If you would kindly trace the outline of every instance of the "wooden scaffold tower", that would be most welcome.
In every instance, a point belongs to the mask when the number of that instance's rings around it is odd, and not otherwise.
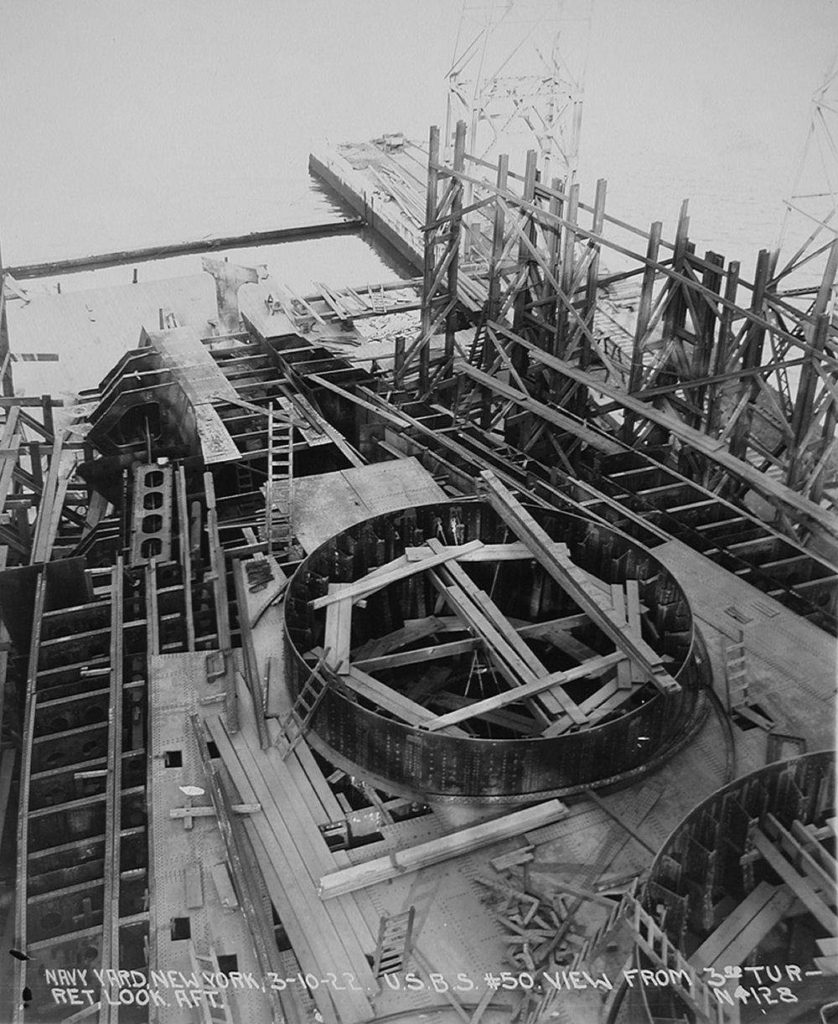
[[[643,231],[605,212],[606,182],[598,181],[592,203],[583,201],[578,184],[544,183],[535,150],[529,152],[523,174],[514,174],[503,154],[493,166],[466,151],[467,125],[458,123],[451,163],[440,159],[439,132],[432,129],[429,150],[424,296],[421,331],[399,367],[398,382],[404,384],[418,368],[418,395],[452,410],[457,421],[491,432],[527,455],[549,449],[551,461],[571,474],[579,449],[619,446],[634,450],[668,444],[679,473],[711,493],[740,502],[798,543],[813,534],[836,538],[834,449],[838,329],[828,313],[838,270],[838,241],[822,241],[820,277],[802,305],[777,289],[776,256],[764,249],[749,280],[738,262],[709,251],[700,256],[690,239],[687,203],[683,204],[673,241],[665,239],[660,221]],[[430,339],[445,330],[443,357],[430,361]],[[477,225],[465,252],[465,219],[470,215]]]

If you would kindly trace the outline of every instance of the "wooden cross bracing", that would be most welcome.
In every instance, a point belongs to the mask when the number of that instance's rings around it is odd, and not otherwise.
[[[678,692],[679,686],[669,675],[661,658],[647,645],[642,636],[642,609],[636,580],[604,589],[557,550],[563,547],[544,540],[529,520],[520,538],[499,544],[470,543],[447,545],[434,537],[351,583],[331,584],[327,594],[310,602],[312,609],[325,609],[324,649],[316,648],[309,655],[326,668],[332,683],[369,700],[383,712],[417,728],[467,737],[461,726],[472,727],[478,719],[515,726],[519,718],[510,707],[524,704],[530,717],[525,732],[553,736],[594,725],[636,699],[649,681],[666,693]],[[583,611],[544,623],[510,621],[486,590],[477,585],[465,568],[471,563],[495,564],[514,559],[540,562]],[[351,627],[353,602],[364,602],[385,587],[424,577],[439,596],[432,616],[406,621],[403,627],[353,649]],[[496,690],[468,696],[469,682],[462,700],[445,688],[446,668],[439,669],[441,682],[426,686],[422,680],[441,661],[472,655],[470,676],[490,673]],[[593,621],[616,646],[611,653],[599,654],[573,636],[571,630]],[[558,671],[550,671],[527,641],[539,639],[578,663]],[[381,680],[378,674],[421,667],[427,668],[408,693]],[[571,698],[567,684],[590,679],[588,695],[578,700]],[[505,510],[523,511],[505,490],[499,499]],[[446,708],[441,714],[417,700]],[[433,642],[416,648],[425,637]]]
[[[762,251],[750,282],[737,263],[711,251],[700,257],[689,237],[689,216],[684,202],[673,241],[665,239],[660,221],[645,232],[605,212],[605,182],[598,182],[593,203],[583,203],[578,185],[539,178],[533,151],[522,174],[513,174],[505,156],[490,164],[463,150],[464,125],[458,125],[451,163],[441,160],[438,132],[429,145],[425,299],[422,329],[399,368],[399,380],[406,383],[418,363],[418,391],[453,407],[457,416],[487,427],[509,417],[501,409],[501,397],[472,374],[453,391],[451,377],[455,363],[501,380],[529,399],[542,399],[533,385],[533,349],[598,377],[570,382],[561,370],[540,361],[538,375],[553,401],[561,395],[562,412],[582,414],[588,429],[636,444],[648,433],[647,411],[662,412],[676,429],[682,424],[694,433],[677,435],[693,459],[693,477],[711,487],[748,485],[782,509],[790,492],[804,497],[813,510],[838,481],[838,324],[828,316],[838,274],[838,239],[823,241],[805,256],[821,275],[819,284],[796,292],[781,289],[794,259],[779,266],[776,252]],[[473,345],[459,346],[453,330],[464,315],[475,324]],[[553,437],[566,458],[578,444],[578,431],[567,438],[548,428],[538,435]],[[590,383],[604,381],[637,402],[629,408],[618,397],[590,391]],[[444,322],[445,350],[431,373],[430,343]],[[605,268],[610,257],[629,264],[628,270],[610,274]],[[710,449],[730,457],[722,463],[707,456]],[[777,522],[785,532],[791,529],[780,514]]]

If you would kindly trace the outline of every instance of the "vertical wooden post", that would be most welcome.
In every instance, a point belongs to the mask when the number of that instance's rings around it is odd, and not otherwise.
[[[712,375],[721,375],[728,371],[733,332],[732,327],[734,312],[726,303],[722,311],[716,348],[711,370]],[[707,418],[707,433],[712,437],[717,436],[720,427],[721,407],[721,385],[717,382],[710,386],[708,399]],[[735,304],[739,283],[740,265],[739,261],[731,261],[728,265],[724,297],[727,303]]]
[[[491,359],[487,322],[498,319],[501,306],[501,280],[499,264],[504,249],[505,211],[503,204],[496,199],[494,207],[492,249],[489,271],[488,294],[484,324],[477,329],[482,335],[481,347],[476,354],[478,365],[484,369],[488,367]],[[487,429],[491,420],[491,394],[485,387],[479,390],[481,402],[480,421],[482,429]],[[507,189],[509,156],[503,153],[498,157],[496,184],[498,193]]]
[[[500,295],[501,281],[498,265],[504,249],[505,215],[505,208],[500,202],[496,201],[494,208],[491,262],[489,268],[489,275],[487,309],[487,320],[493,321],[498,318],[500,307]],[[509,156],[503,153],[498,158],[496,181],[496,187],[499,193],[507,189]]]
[[[756,368],[761,365],[765,332],[765,328],[751,321],[747,329],[746,342],[741,367],[743,371]],[[761,316],[763,312],[765,293],[770,271],[770,253],[766,250],[761,250],[758,257],[750,311]],[[730,442],[730,453],[740,458],[745,457],[752,420],[752,410],[749,404],[743,410],[734,426]],[[750,395],[749,403],[753,402],[760,391],[757,376],[753,375],[742,380],[739,395],[740,401],[746,394]]]
[[[816,388],[819,378],[816,367],[816,363],[826,344],[831,320],[826,312],[838,272],[838,238],[832,244],[817,295],[810,314],[813,324],[807,332],[807,340],[813,350],[802,367],[792,420],[792,430],[794,437],[793,449],[790,453],[787,475],[788,485],[793,487],[799,484],[805,474],[801,459],[811,425],[810,421],[813,414]],[[832,442],[836,424],[836,402],[831,396],[827,400],[827,406],[822,434],[824,448]],[[811,497],[815,500],[820,500],[824,471],[820,471],[812,482]]]
[[[579,198],[579,184],[573,184],[568,191],[565,206],[565,222],[563,230],[560,285],[565,298],[559,306],[557,319],[555,345],[558,356],[562,358],[566,357],[569,332],[569,314],[565,304],[573,299],[570,293],[573,287],[573,279],[575,263],[575,246],[576,236],[574,228],[577,222]]]
[[[697,296],[700,313],[700,321],[696,326],[696,339],[694,347],[691,370],[694,377],[699,379],[708,376],[712,357],[717,315],[710,307],[704,296]],[[702,277],[702,283],[705,288],[718,293],[721,286],[724,257],[709,251],[705,255],[705,260],[718,269],[705,268]],[[697,411],[693,419],[693,426],[700,430],[705,419],[704,406],[707,394],[707,385],[702,385],[692,390]]]
[[[43,484],[43,474],[42,470],[40,449],[41,445],[39,441],[31,441],[27,443],[29,453],[30,463],[30,472],[35,481],[36,489],[40,489]]]
[[[404,364],[405,350],[405,338],[403,335],[395,336],[394,351],[394,375],[397,380],[400,376]]]
[[[592,331],[597,302],[597,292],[599,269],[600,245],[596,243],[591,243],[593,254],[587,272],[586,291],[583,316],[588,328]],[[603,228],[607,181],[604,179],[598,179],[596,187],[592,224],[592,232],[600,236]],[[580,357],[579,364],[581,369],[587,370],[591,360],[591,348],[588,336],[583,333],[581,339]]]
[[[523,284],[519,289],[515,297],[513,309],[513,330],[520,334],[525,325],[526,309],[530,299],[530,276],[528,272]],[[529,150],[527,154],[522,197],[525,202],[531,203],[535,202],[535,187],[537,179],[537,154],[535,150]],[[528,358],[525,350],[520,346],[513,344],[511,354],[513,366],[520,375],[526,371]],[[520,266],[529,268],[532,262],[532,257],[523,241],[520,242],[518,253],[518,262]],[[535,225],[530,217],[525,232],[531,241],[535,242]]]
[[[449,303],[453,303],[446,317],[445,351],[444,355],[445,377],[450,378],[453,374],[453,362],[455,346],[455,335],[458,313],[456,302],[458,290],[458,270],[462,232],[463,184],[461,179],[452,178],[453,191],[451,210],[449,249],[453,254],[448,267],[447,283]],[[466,123],[458,120],[456,127],[453,167],[454,172],[462,174],[465,168]]]
[[[822,450],[825,451],[832,442],[838,422],[838,402],[831,394],[827,399],[827,406],[822,433]],[[809,496],[813,502],[819,502],[823,495],[823,486],[826,473],[826,466],[824,463],[815,475],[809,489]],[[833,385],[838,384],[838,375],[833,372],[830,376]]]
[[[559,272],[559,259],[561,236],[561,226],[559,222],[562,215],[563,201],[558,195],[552,194],[550,198],[548,211],[549,215],[549,226],[547,230],[548,267],[554,279],[558,280]],[[541,296],[542,300],[553,299],[551,303],[543,307],[546,321],[555,327],[558,309],[557,304],[558,300],[552,285],[545,277]],[[551,188],[554,193],[561,191],[562,183],[560,179],[554,178],[551,183]],[[551,354],[556,354],[556,339],[554,331],[549,350]]]
[[[662,222],[658,221],[651,224],[647,244],[646,261],[642,284],[633,342],[632,357],[627,389],[629,394],[639,390],[642,382],[643,356],[643,348],[650,322],[657,263],[662,231]],[[627,410],[624,417],[624,439],[630,444],[636,417]]]
[[[423,266],[423,293],[421,315],[421,332],[423,340],[419,353],[419,389],[424,392],[428,383],[430,332],[433,310],[433,297],[431,293],[434,275],[434,257],[436,245],[436,230],[433,226],[436,220],[438,183],[439,177],[440,134],[438,126],[431,126],[429,134],[428,159],[428,175],[426,201],[424,261]]]
[[[45,429],[49,432],[50,436],[54,438],[54,422],[53,417],[51,396],[47,394],[41,395],[42,416]]]
[[[2,259],[2,252],[0,252],[0,366],[3,370],[0,374],[0,392],[5,396],[12,396],[14,392],[12,377],[9,339],[5,298],[5,276]]]
[[[683,284],[670,278],[669,289],[675,293],[670,299],[667,310],[664,316],[664,333],[663,341],[664,345],[675,336],[684,323],[686,308],[682,293]],[[683,270],[684,260],[689,248],[688,235],[689,227],[688,200],[684,199],[681,205],[675,241],[673,257],[673,269],[680,274]]]

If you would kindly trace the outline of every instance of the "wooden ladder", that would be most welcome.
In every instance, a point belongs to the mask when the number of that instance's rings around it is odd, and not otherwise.
[[[211,987],[201,984],[200,990],[207,990],[213,993],[212,1000],[201,996],[199,1004],[202,1024],[234,1024],[227,998],[226,991],[215,985]],[[221,973],[218,964],[218,960],[213,947],[209,946],[209,952],[205,954],[199,954],[196,949],[193,940],[189,939],[189,952],[192,969],[196,977],[201,978],[201,971],[206,971],[216,976]]]
[[[328,687],[328,680],[321,673],[330,648],[326,648],[302,686],[288,714],[280,723],[280,732],[275,743],[284,760],[290,755],[305,733]]]
[[[373,311],[377,313],[385,313],[389,311],[389,306],[384,291],[383,286],[378,285],[378,291],[374,292],[369,284],[367,290],[370,306]]]
[[[415,906],[410,906],[408,910],[395,915],[381,917],[378,937],[373,966],[373,975],[377,977],[402,971],[411,947],[415,910]]]
[[[748,703],[749,692],[746,665],[746,652],[743,633],[740,629],[738,642],[726,644],[724,648],[724,662],[729,711],[734,711]]]
[[[485,318],[483,318],[476,329],[469,348],[468,359],[469,364],[478,368],[482,367],[484,363],[485,353],[485,347],[488,340],[487,328]]]
[[[251,472],[245,465],[240,462],[235,463],[236,488],[238,494],[246,493],[252,490],[254,486]]]
[[[731,1003],[716,995],[714,990],[704,982],[703,978],[673,944],[654,919],[634,896],[626,893],[618,906],[631,927],[635,943],[658,966],[672,973],[672,989],[685,1004],[692,1009],[701,1024],[739,1024],[739,1007],[735,1000]]]
[[[293,461],[293,427],[291,414],[276,408],[272,401],[269,410],[268,435],[268,476],[266,490],[266,502],[265,539],[269,557],[275,548],[286,553],[293,541],[292,511]]]

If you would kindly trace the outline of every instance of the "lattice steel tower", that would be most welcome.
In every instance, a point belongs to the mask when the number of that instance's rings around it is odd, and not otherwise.
[[[448,81],[445,145],[451,147],[456,121],[463,120],[468,125],[467,151],[489,161],[503,151],[515,157],[532,148],[538,152],[542,180],[573,179],[577,169],[582,112],[582,96],[593,0],[463,0],[460,24]]]
[[[789,196],[784,199],[785,211],[777,244],[777,261],[774,281],[779,292],[799,306],[814,305],[816,313],[837,313],[838,287],[833,269],[827,264],[838,236],[838,51],[836,51],[821,83],[812,96],[810,121],[803,151]]]

